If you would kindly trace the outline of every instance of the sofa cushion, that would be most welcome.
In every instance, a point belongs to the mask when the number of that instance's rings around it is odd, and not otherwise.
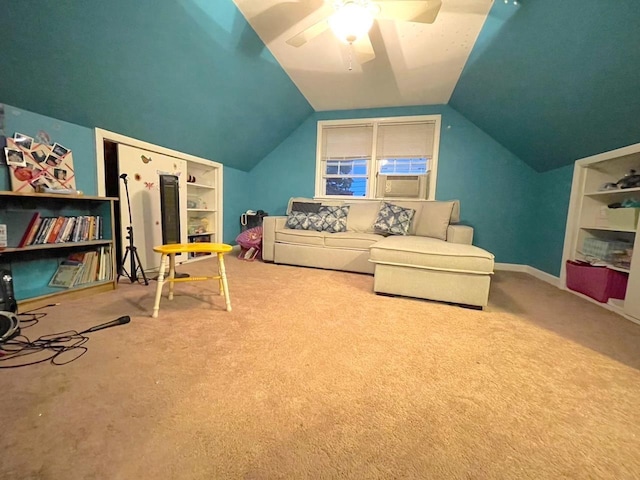
[[[407,235],[412,221],[415,214],[415,210],[406,208],[387,202],[382,202],[374,226],[374,233],[397,235]]]
[[[344,232],[347,230],[347,219],[350,207],[348,206],[321,206],[318,215],[322,216],[322,226],[321,230],[331,233]]]
[[[291,203],[291,211],[294,212],[313,213],[317,213],[320,211],[321,205],[320,203],[312,202],[308,202],[296,201]]]
[[[330,206],[341,206],[346,203],[342,200],[314,200],[313,198],[301,197],[291,197],[289,200],[286,212],[287,216],[292,210],[292,206],[294,202],[311,203],[316,203],[321,205]]]
[[[332,235],[325,232],[310,230],[299,230],[284,228],[275,232],[275,242],[302,245],[306,245],[323,246],[325,237],[327,235]]]
[[[383,236],[371,233],[367,233],[348,231],[347,232],[331,234],[325,236],[325,246],[333,248],[367,249],[380,240],[384,238]]]
[[[373,226],[376,220],[381,203],[380,201],[362,201],[349,204],[349,214],[347,220],[347,230],[355,232],[369,233],[373,233]]]
[[[494,260],[494,255],[478,247],[472,245],[452,243],[430,237],[408,236],[391,236],[381,240],[372,246],[370,250],[370,261],[383,264],[457,272],[466,272],[482,274],[493,274]]]
[[[419,215],[416,222],[416,235],[420,236],[431,237],[443,240],[447,239],[447,229],[451,219],[454,202],[432,201],[425,202]]]

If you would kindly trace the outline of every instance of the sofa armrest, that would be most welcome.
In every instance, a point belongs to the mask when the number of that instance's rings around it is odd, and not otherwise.
[[[467,244],[471,245],[473,238],[473,227],[462,225],[449,225],[447,229],[447,242],[462,244]]]
[[[276,231],[285,227],[287,218],[286,216],[267,216],[263,218],[263,233],[262,256],[263,260],[274,262],[274,257],[275,235]]]

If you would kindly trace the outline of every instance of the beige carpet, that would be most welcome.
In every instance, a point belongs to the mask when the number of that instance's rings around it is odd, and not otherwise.
[[[371,276],[240,261],[230,256],[228,262],[233,311],[227,314],[212,282],[177,285],[178,296],[173,302],[163,299],[158,320],[150,318],[155,288],[125,283],[116,291],[48,308],[46,318],[24,332],[30,337],[70,329],[81,330],[128,313],[132,323],[91,334],[86,355],[66,366],[41,365],[0,372],[3,405],[0,423],[0,479],[315,479],[346,478],[477,479],[640,478],[640,326],[525,274],[501,272],[494,276],[489,307],[484,312],[413,299],[375,296]],[[214,266],[208,259],[178,269],[196,275]]]

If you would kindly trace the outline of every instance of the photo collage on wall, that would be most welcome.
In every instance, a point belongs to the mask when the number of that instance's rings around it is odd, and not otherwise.
[[[6,161],[10,174],[12,191],[25,193],[64,190],[76,190],[73,159],[71,150],[57,143],[51,145],[44,143],[39,143],[31,137],[16,132],[13,138],[7,138],[4,150]]]

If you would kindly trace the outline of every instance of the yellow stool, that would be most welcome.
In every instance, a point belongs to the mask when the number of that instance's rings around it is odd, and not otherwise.
[[[166,257],[169,256],[169,273],[166,282],[169,282],[169,300],[173,300],[173,291],[174,283],[178,282],[197,281],[215,279],[219,280],[220,295],[224,295],[226,304],[226,310],[231,312],[231,306],[225,269],[223,255],[231,251],[233,247],[227,244],[213,243],[190,243],[186,244],[170,244],[153,247],[154,251],[161,254],[161,261],[159,271],[155,300],[152,317],[157,319],[162,290],[165,280]],[[214,276],[175,278],[175,255],[182,253],[211,253],[217,255],[218,265],[218,275]]]

